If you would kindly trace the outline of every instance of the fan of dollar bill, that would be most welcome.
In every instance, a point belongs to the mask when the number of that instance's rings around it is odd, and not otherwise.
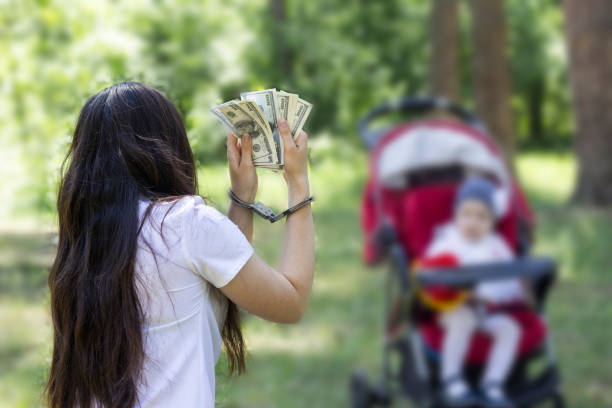
[[[252,157],[255,167],[277,170],[282,169],[284,164],[283,141],[278,129],[278,120],[283,117],[289,125],[292,137],[296,138],[302,129],[312,109],[312,104],[300,98],[297,94],[271,89],[240,93],[241,100],[233,100],[213,107],[209,110],[237,136],[241,137],[244,133],[249,133],[252,141]]]

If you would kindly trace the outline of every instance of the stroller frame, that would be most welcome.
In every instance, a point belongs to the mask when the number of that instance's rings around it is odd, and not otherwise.
[[[428,274],[413,274],[408,257],[393,227],[384,223],[377,231],[375,241],[380,253],[390,263],[386,279],[385,332],[385,342],[383,346],[382,377],[376,383],[370,382],[362,371],[355,371],[350,382],[351,404],[352,408],[364,408],[378,406],[390,406],[395,397],[402,396],[423,408],[446,408],[441,395],[437,372],[438,364],[436,356],[428,351],[416,328],[411,323],[422,307],[417,299],[417,289],[440,284],[458,288],[470,288],[478,282],[515,277],[530,281],[536,312],[545,321],[544,307],[547,296],[557,274],[556,264],[550,259],[527,256],[529,239],[523,238],[519,258],[510,262],[494,263],[454,268],[454,273],[435,273],[442,271],[433,269]],[[560,387],[560,374],[550,334],[547,330],[546,340],[537,349],[516,361],[506,383],[509,397],[517,408],[530,407],[545,401],[551,401],[556,408],[564,408],[565,402]],[[483,132],[483,127],[476,117],[462,108],[443,99],[431,98],[412,98],[408,97],[397,102],[380,106],[369,112],[360,122],[358,128],[361,137],[368,148],[374,146],[384,131],[372,131],[367,128],[371,120],[386,113],[399,111],[422,114],[435,109],[448,111]],[[398,335],[387,339],[388,320],[393,305],[401,304],[401,321],[407,324]],[[475,386],[482,367],[467,365],[465,378]],[[543,361],[543,365],[535,377],[527,379],[531,363]],[[393,298],[393,291],[399,291],[399,297]],[[496,274],[490,274],[491,268],[495,268]],[[486,404],[477,406],[486,408]]]

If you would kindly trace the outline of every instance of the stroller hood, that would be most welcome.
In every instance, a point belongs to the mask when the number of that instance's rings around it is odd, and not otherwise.
[[[406,175],[412,171],[445,166],[456,165],[490,174],[502,185],[507,185],[510,179],[502,154],[486,135],[473,128],[454,121],[446,120],[430,120],[402,125],[389,131],[379,140],[372,153],[371,169],[379,184],[388,188],[406,188]]]

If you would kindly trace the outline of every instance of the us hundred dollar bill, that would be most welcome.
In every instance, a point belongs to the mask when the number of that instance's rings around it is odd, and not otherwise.
[[[312,104],[300,98],[297,99],[296,107],[293,119],[293,125],[291,129],[291,133],[293,138],[297,138],[305,123],[312,109]]]
[[[245,133],[249,133],[253,144],[252,153],[253,161],[263,164],[274,164],[276,152],[273,148],[273,143],[271,131],[262,113],[254,102],[250,101],[231,101],[211,108],[211,112],[230,128],[231,131],[239,137]]]
[[[274,143],[274,151],[276,155],[276,160],[275,164],[284,165],[284,151],[282,138],[278,130],[278,118],[279,110],[277,106],[277,99],[276,88],[257,91],[241,93],[241,100],[249,100],[254,102],[258,105],[267,121],[271,130]]]
[[[294,94],[283,91],[279,91],[276,93],[278,102],[277,105],[278,112],[278,116],[286,120],[291,129],[293,122],[298,96],[297,94]]]

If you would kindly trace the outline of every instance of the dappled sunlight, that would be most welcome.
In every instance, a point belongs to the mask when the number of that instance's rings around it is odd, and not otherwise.
[[[374,272],[365,271],[361,268],[356,268],[348,265],[343,269],[339,269],[327,268],[321,271],[317,274],[315,283],[313,289],[317,295],[324,296],[348,297],[358,295],[362,290],[367,281],[364,277],[367,273],[372,273]],[[352,273],[347,273],[346,270],[352,270]]]
[[[268,352],[272,351],[285,353],[295,355],[307,355],[315,353],[319,353],[330,348],[332,344],[332,338],[333,334],[329,328],[321,325],[314,330],[310,330],[306,331],[304,327],[279,327],[266,322],[264,327],[259,325],[258,329],[247,323],[247,343],[248,347],[251,352]]]
[[[612,213],[608,211],[573,207],[569,203],[576,176],[576,165],[572,156],[568,154],[550,153],[527,153],[521,155],[517,161],[517,167],[522,183],[536,210],[537,223],[534,252],[555,258],[559,265],[561,278],[573,281],[579,280],[600,281],[608,280],[607,271],[609,267],[608,251],[604,245],[597,245],[596,242],[605,242],[612,231]]]
[[[546,153],[539,152],[535,153],[527,153],[521,154],[516,164],[519,180],[532,199],[536,200],[535,205],[542,201],[553,204],[561,205],[565,204],[570,197],[576,178],[576,165],[573,157],[566,153]]]

